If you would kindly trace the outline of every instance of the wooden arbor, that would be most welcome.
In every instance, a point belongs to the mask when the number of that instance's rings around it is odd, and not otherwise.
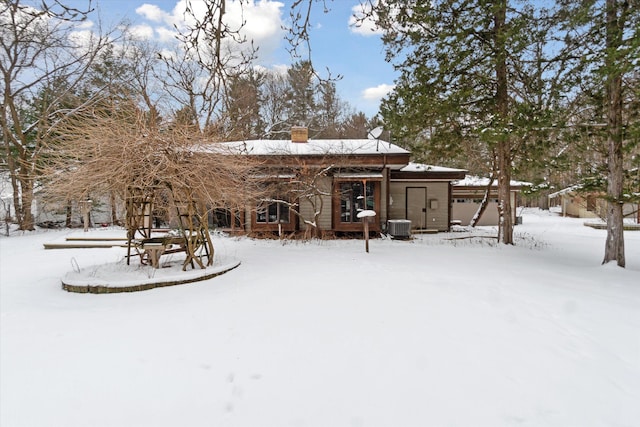
[[[196,199],[191,191],[184,189],[180,191],[173,190],[173,204],[181,232],[184,238],[186,257],[183,267],[184,271],[188,263],[194,268],[194,261],[204,270],[203,258],[207,257],[207,262],[206,266],[211,266],[213,263],[214,250],[208,228],[207,217],[207,209],[203,202]]]
[[[80,187],[85,194],[110,194],[123,198],[126,214],[128,261],[132,255],[140,255],[142,260],[157,267],[160,256],[171,251],[181,251],[186,253],[184,268],[188,265],[205,267],[213,263],[213,248],[207,226],[208,209],[221,206],[243,206],[256,187],[252,172],[258,163],[247,156],[241,150],[212,142],[214,136],[202,133],[197,126],[173,124],[169,126],[160,126],[154,115],[139,109],[136,100],[117,104],[117,108],[93,109],[76,117],[60,130],[65,135],[43,174],[48,179],[48,192],[58,200],[74,200]],[[172,225],[173,231],[157,238],[158,230],[154,228],[154,216],[159,211]]]
[[[183,265],[183,272],[189,264],[194,269],[196,264],[202,269],[213,264],[214,249],[208,229],[207,218],[207,210],[205,204],[197,199],[189,189],[174,189],[170,184],[149,186],[145,188],[131,186],[127,188],[126,203],[127,251],[127,264],[133,252],[140,257],[143,263],[148,263],[158,269],[160,256],[167,253],[184,252],[186,256]],[[158,208],[166,210],[169,216],[173,216],[177,226],[176,232],[154,237],[154,214]]]

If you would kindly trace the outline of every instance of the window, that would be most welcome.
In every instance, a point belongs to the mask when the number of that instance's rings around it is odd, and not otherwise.
[[[473,203],[478,204],[482,203],[483,198],[458,198],[453,200],[454,203]],[[488,202],[491,203],[499,203],[499,199],[489,199]]]
[[[290,221],[290,209],[287,203],[283,202],[277,202],[274,201],[270,202],[263,202],[258,207],[256,215],[256,223],[266,224],[289,223]]]
[[[366,210],[375,210],[375,189],[374,182],[366,182],[366,185],[359,181],[353,182],[344,182],[340,183],[340,223],[352,223],[361,222],[361,218],[356,217],[359,211]]]

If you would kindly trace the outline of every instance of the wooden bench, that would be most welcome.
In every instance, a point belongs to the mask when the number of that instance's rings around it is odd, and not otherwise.
[[[146,243],[142,242],[141,248],[151,266],[155,268],[159,268],[159,262],[160,258],[167,248],[167,245],[160,242],[150,242]]]
[[[180,252],[186,252],[185,238],[180,236],[164,236],[162,237],[158,237],[139,240],[135,241],[134,244],[140,255],[143,265],[147,262],[154,268],[160,268],[160,259],[162,255]]]

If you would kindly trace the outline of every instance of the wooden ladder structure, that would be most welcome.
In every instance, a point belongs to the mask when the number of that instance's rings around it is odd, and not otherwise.
[[[183,266],[183,272],[189,264],[194,269],[196,264],[202,269],[213,264],[214,248],[208,228],[207,215],[207,211],[199,206],[201,204],[192,195],[188,190],[179,191],[173,190],[173,200],[181,233],[184,237],[184,241],[186,256]],[[206,265],[203,261],[206,256]]]
[[[153,223],[153,205],[155,193],[154,189],[149,190],[139,187],[127,187],[126,203],[126,218],[127,240],[127,265],[130,265],[131,249],[135,249],[140,256],[136,242],[138,240],[147,239],[151,238],[151,234]]]

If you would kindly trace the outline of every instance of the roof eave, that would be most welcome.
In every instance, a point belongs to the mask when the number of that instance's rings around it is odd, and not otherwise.
[[[467,171],[463,170],[455,171],[428,171],[410,172],[412,171],[392,171],[391,175],[391,179],[414,180],[460,180],[465,178]]]

